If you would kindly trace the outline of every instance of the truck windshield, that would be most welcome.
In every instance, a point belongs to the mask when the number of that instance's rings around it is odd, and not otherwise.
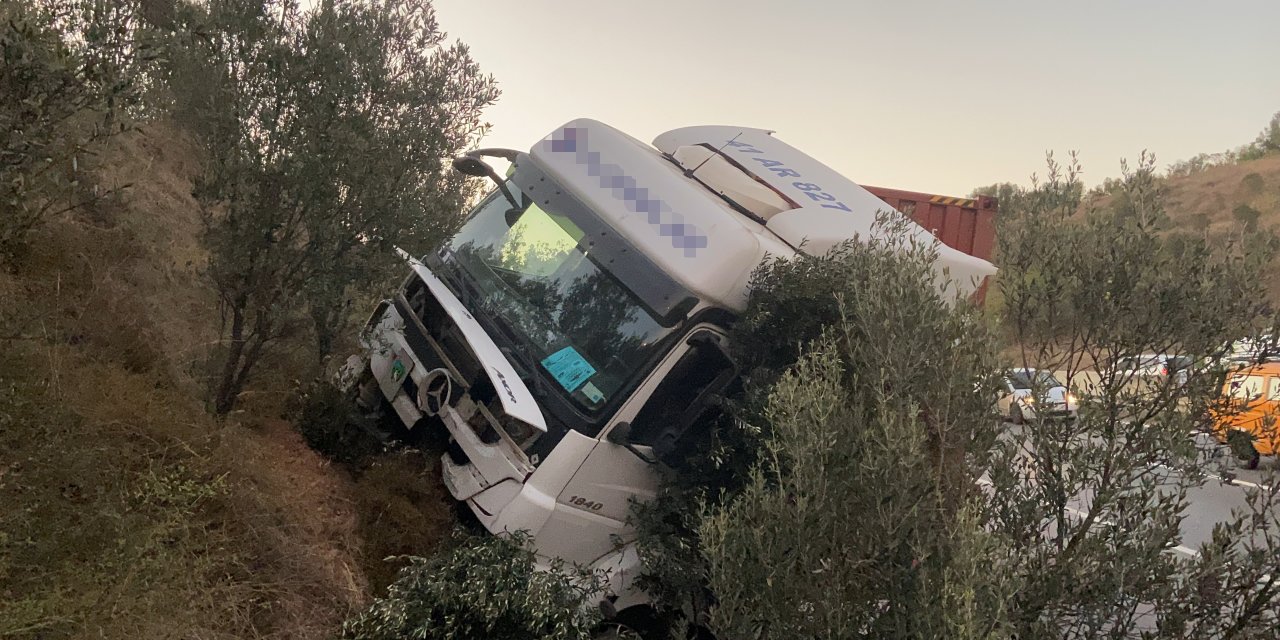
[[[451,263],[473,291],[463,300],[476,315],[498,325],[520,344],[511,345],[525,365],[542,369],[535,374],[550,378],[549,386],[587,414],[597,414],[627,386],[674,329],[602,265],[611,263],[607,255],[599,255],[580,223],[587,224],[575,210],[576,201],[552,198],[536,204],[512,182],[507,185],[522,203],[522,209],[514,209],[498,191],[486,198],[442,252],[445,263]]]

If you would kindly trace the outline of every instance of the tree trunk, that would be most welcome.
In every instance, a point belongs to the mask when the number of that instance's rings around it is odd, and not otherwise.
[[[244,332],[244,316],[243,309],[238,305],[232,309],[233,319],[231,330],[229,347],[225,359],[214,403],[215,415],[224,416],[233,409],[241,389],[243,378],[239,374],[240,364],[243,357],[245,347]]]
[[[319,310],[313,309],[312,313],[313,325],[315,336],[315,344],[317,355],[317,362],[323,363],[328,356],[332,353],[334,344],[336,340],[336,333],[333,328],[337,323],[336,314],[329,310]]]

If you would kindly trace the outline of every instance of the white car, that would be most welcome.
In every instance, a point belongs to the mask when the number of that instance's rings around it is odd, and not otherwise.
[[[1255,364],[1280,361],[1280,346],[1275,336],[1268,334],[1259,336],[1239,339],[1231,343],[1228,347],[1229,351],[1226,358],[1229,362],[1245,364]]]
[[[1066,419],[1075,420],[1078,416],[1078,400],[1051,372],[1032,368],[1017,368],[1007,370],[1004,375],[1005,393],[996,404],[1002,415],[1012,422],[1019,424],[1039,418],[1050,419]]]

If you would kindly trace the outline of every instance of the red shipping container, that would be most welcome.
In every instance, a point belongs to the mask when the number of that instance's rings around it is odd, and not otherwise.
[[[979,196],[975,198],[962,198],[862,185],[869,191],[928,230],[948,246],[980,258],[991,261],[995,238],[995,227],[994,218],[998,211],[998,200],[989,196]],[[985,281],[974,297],[980,304],[984,300],[987,286]]]

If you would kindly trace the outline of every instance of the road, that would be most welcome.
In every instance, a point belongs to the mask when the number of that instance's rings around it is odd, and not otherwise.
[[[1193,436],[1202,452],[1203,468],[1211,476],[1203,486],[1191,489],[1188,493],[1189,506],[1182,524],[1182,545],[1174,551],[1191,556],[1199,546],[1210,539],[1214,525],[1230,518],[1233,509],[1245,509],[1247,492],[1280,483],[1280,476],[1273,477],[1280,469],[1276,458],[1264,457],[1256,470],[1245,469],[1226,447],[1207,434],[1198,434]],[[1062,381],[1070,380],[1070,386],[1081,389],[1098,384],[1098,374],[1094,371],[1082,371],[1069,378],[1064,370],[1054,373]],[[1178,473],[1171,469],[1162,469],[1172,477]]]
[[[1208,434],[1191,434],[1201,452],[1201,469],[1208,477],[1202,485],[1189,489],[1187,495],[1188,507],[1181,525],[1181,544],[1172,551],[1193,558],[1202,544],[1210,540],[1215,524],[1231,519],[1233,510],[1247,509],[1247,496],[1249,492],[1267,488],[1271,485],[1280,485],[1280,461],[1272,457],[1263,457],[1257,469],[1252,470],[1244,468],[1227,447]],[[1068,504],[1068,511],[1082,518],[1087,512],[1091,496],[1081,494]],[[1169,479],[1170,485],[1180,476],[1179,471],[1165,467],[1156,467],[1157,477]],[[1019,426],[1007,424],[1008,429],[1017,430]]]
[[[1208,481],[1202,486],[1191,489],[1188,494],[1189,505],[1182,524],[1182,547],[1192,551],[1210,539],[1214,524],[1230,519],[1232,510],[1245,509],[1247,492],[1265,489],[1278,480],[1274,475],[1280,467],[1275,458],[1264,457],[1256,470],[1244,469],[1224,445],[1220,445],[1213,437],[1204,434],[1196,436],[1197,442],[1206,453],[1205,469],[1210,472]],[[1171,476],[1176,471],[1166,470]]]

